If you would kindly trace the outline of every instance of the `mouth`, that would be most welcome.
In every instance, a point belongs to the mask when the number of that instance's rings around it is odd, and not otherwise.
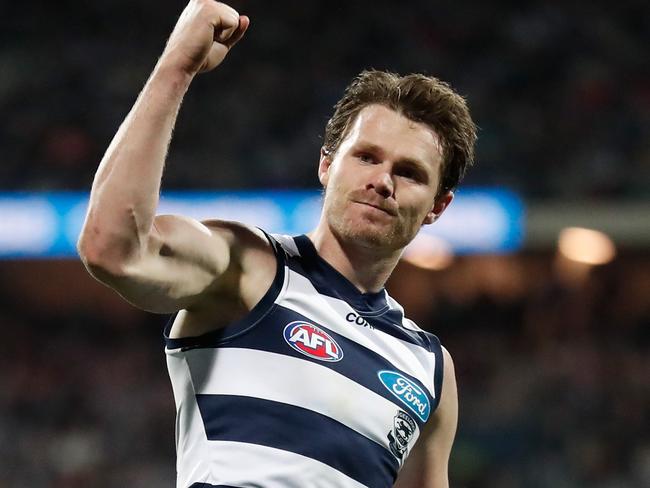
[[[367,202],[361,201],[355,201],[355,203],[356,203],[373,208],[389,215],[394,217],[397,216],[396,210],[389,208]]]

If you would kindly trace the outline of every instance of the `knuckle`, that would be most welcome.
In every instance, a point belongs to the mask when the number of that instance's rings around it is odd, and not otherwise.
[[[237,23],[239,19],[239,14],[234,8],[222,3],[218,5],[222,8],[220,12],[222,19],[231,23]]]

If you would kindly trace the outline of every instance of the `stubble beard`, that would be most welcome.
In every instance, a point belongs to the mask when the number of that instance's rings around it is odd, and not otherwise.
[[[329,199],[326,194],[324,209],[328,225],[333,233],[340,241],[369,248],[391,252],[403,249],[413,238],[415,233],[407,230],[405,223],[399,216],[391,218],[392,224],[382,224],[378,221],[362,215],[352,207],[357,204],[342,197]]]

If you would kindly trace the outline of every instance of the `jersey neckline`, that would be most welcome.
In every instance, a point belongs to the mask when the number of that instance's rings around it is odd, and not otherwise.
[[[310,238],[304,234],[293,238],[302,259],[305,270],[318,285],[320,289],[325,289],[329,291],[328,295],[338,297],[350,303],[356,310],[374,314],[380,314],[388,311],[390,307],[387,300],[385,287],[376,292],[362,292],[349,280],[324,259],[319,254]]]

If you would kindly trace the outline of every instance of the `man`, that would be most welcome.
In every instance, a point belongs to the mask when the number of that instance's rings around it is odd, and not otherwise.
[[[177,408],[178,486],[349,487],[391,487],[410,452],[414,452],[406,476],[420,488],[448,487],[447,466],[457,422],[457,394],[452,361],[435,336],[424,332],[403,316],[403,310],[382,288],[403,251],[422,225],[433,223],[451,202],[454,188],[472,159],[476,131],[463,100],[441,81],[419,75],[403,77],[381,72],[363,72],[347,89],[327,127],[317,174],[326,192],[320,223],[307,237],[271,236],[242,224],[217,220],[198,222],[182,216],[155,216],[166,152],[182,97],[196,74],[216,68],[248,29],[249,18],[214,0],[191,0],[182,14],[155,69],[104,156],[93,184],[88,213],[77,248],[90,273],[139,307],[157,313],[177,313],[166,330],[168,364]]]

